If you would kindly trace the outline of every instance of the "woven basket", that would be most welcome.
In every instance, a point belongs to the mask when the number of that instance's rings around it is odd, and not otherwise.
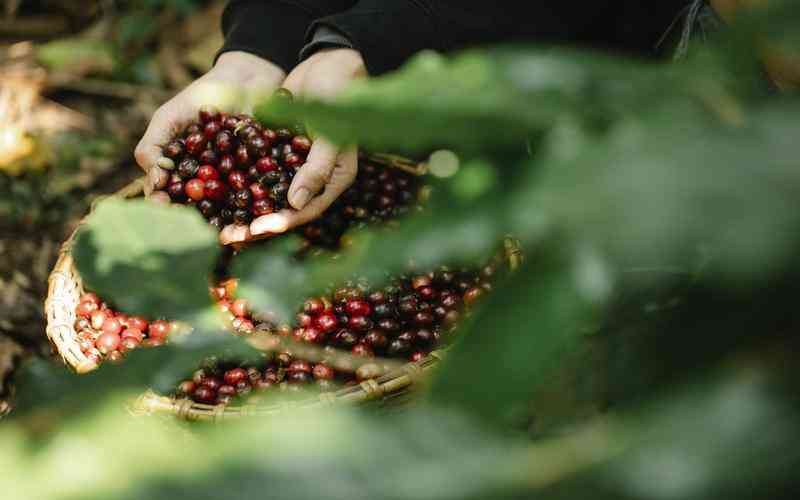
[[[71,253],[73,242],[76,234],[88,217],[88,215],[78,223],[76,228],[60,248],[58,259],[51,272],[48,281],[48,294],[45,302],[46,334],[65,363],[79,374],[90,372],[98,367],[80,350],[74,325],[76,320],[75,309],[84,291],[80,277],[75,268]],[[399,156],[387,154],[362,154],[360,158],[371,163],[398,169],[417,176],[423,175],[427,169],[426,165]],[[143,195],[144,179],[138,179],[110,196],[121,198],[133,198]],[[96,199],[92,205],[90,214],[96,204],[105,197]]]
[[[187,420],[216,421],[235,419],[252,416],[271,416],[291,410],[298,410],[366,402],[376,402],[382,405],[394,405],[408,400],[411,393],[425,373],[435,368],[446,352],[442,349],[432,352],[422,360],[405,364],[377,378],[302,401],[286,402],[274,405],[211,405],[159,395],[150,389],[137,399],[130,409],[132,413],[139,415],[167,415]],[[48,294],[45,304],[47,324],[46,333],[65,363],[80,375],[96,369],[97,365],[84,355],[79,346],[74,325],[76,318],[75,310],[84,289],[71,256],[73,242],[79,228],[86,221],[85,216],[61,247],[58,259],[50,274]],[[399,169],[417,176],[426,173],[426,165],[393,155],[371,154],[361,158],[372,163]],[[510,270],[516,269],[520,261],[518,246],[511,238],[506,238],[504,251]],[[143,179],[139,179],[110,196],[122,198],[132,198],[143,194]],[[92,204],[92,210],[100,199]]]
[[[286,401],[271,405],[256,404],[234,405],[212,405],[195,402],[187,398],[166,397],[149,390],[139,397],[129,409],[134,415],[165,415],[193,421],[214,421],[233,420],[248,417],[276,416],[287,412],[360,403],[374,403],[384,407],[399,406],[409,400],[414,389],[418,387],[425,374],[435,368],[446,354],[447,347],[432,352],[419,361],[406,363],[377,378],[363,381],[358,384],[296,402]],[[507,237],[504,242],[503,254],[511,271],[515,270],[522,261],[518,243],[512,237]]]

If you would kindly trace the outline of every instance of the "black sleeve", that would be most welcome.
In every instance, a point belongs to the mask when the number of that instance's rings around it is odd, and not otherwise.
[[[230,0],[222,15],[222,30],[226,41],[216,56],[229,51],[243,51],[257,55],[274,63],[288,72],[297,64],[297,56],[304,43],[304,36],[313,20],[346,10],[356,4],[356,0]]]
[[[526,1],[424,0],[361,0],[349,10],[318,19],[312,23],[307,33],[307,41],[319,27],[327,27],[344,34],[362,54],[371,75],[379,74],[396,68],[415,52],[424,49],[447,51],[472,45],[525,40],[540,43],[573,43],[645,53],[655,53],[660,39],[680,13],[693,0],[659,0],[655,2],[643,2],[639,0],[618,0],[614,2],[589,2],[585,0]]]

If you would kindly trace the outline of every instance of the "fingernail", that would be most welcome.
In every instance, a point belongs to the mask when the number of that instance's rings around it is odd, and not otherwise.
[[[293,197],[293,205],[295,209],[300,210],[307,204],[311,197],[311,193],[307,188],[301,187],[296,190]]]
[[[267,233],[283,233],[287,228],[286,218],[278,214],[273,214],[260,217],[253,222],[250,226],[250,230],[251,234],[255,235]]]

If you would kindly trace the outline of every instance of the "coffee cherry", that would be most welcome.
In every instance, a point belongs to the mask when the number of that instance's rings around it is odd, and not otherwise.
[[[365,331],[371,329],[373,324],[372,321],[368,318],[364,316],[352,316],[349,318],[348,327],[351,329],[357,331]]]
[[[379,351],[385,348],[388,344],[388,339],[386,335],[383,331],[374,329],[368,332],[363,338],[363,342],[371,346],[375,350]]]
[[[82,300],[78,305],[76,309],[76,314],[81,317],[86,318],[91,317],[92,313],[96,311],[99,307],[96,302]]]
[[[203,378],[200,385],[209,388],[216,392],[222,384],[221,380],[215,377],[211,376],[206,376],[208,377]]]
[[[153,321],[150,325],[148,331],[150,339],[165,340],[169,334],[171,330],[171,326],[169,322],[162,320]]]
[[[184,147],[182,143],[178,141],[171,141],[163,148],[162,153],[167,157],[171,159],[175,160],[184,153]]]
[[[182,381],[178,387],[178,394],[183,395],[189,395],[193,393],[196,389],[197,385],[194,381],[190,380]]]
[[[127,336],[122,336],[120,343],[119,350],[124,353],[134,349],[140,345],[141,341],[133,337]]]
[[[346,302],[346,309],[347,313],[353,316],[362,316],[364,317],[369,316],[372,311],[370,305],[367,301],[354,299],[351,299]]]
[[[251,158],[247,148],[245,145],[241,145],[236,148],[235,153],[235,157],[237,165],[244,167],[249,166],[251,162]]]
[[[227,191],[224,183],[217,179],[210,179],[204,183],[204,188],[203,195],[210,200],[220,202],[224,200]]]
[[[107,354],[118,349],[120,345],[121,339],[119,335],[115,333],[102,333],[95,342],[95,345],[100,352],[104,354]]]
[[[202,200],[204,197],[205,188],[205,184],[202,180],[198,179],[192,179],[187,181],[185,185],[185,191],[188,197],[196,201]]]
[[[326,333],[316,328],[312,327],[302,329],[302,340],[308,343],[321,344],[325,341],[327,337]]]
[[[105,322],[109,315],[105,310],[98,309],[92,312],[90,316],[90,320],[92,328],[96,330],[100,330]]]
[[[210,200],[206,199],[201,199],[203,200],[198,201],[196,205],[199,210],[204,217],[210,218],[217,214],[219,208],[217,204]]]
[[[335,330],[338,324],[338,320],[334,314],[329,311],[325,311],[317,316],[315,322],[315,326],[325,333],[329,333]]]
[[[183,179],[189,179],[194,177],[196,173],[199,168],[199,163],[195,159],[187,157],[181,160],[178,164],[176,169],[176,173]]]
[[[411,345],[408,341],[402,339],[396,338],[391,341],[387,349],[387,353],[391,356],[396,356],[405,354],[410,351]]]
[[[478,287],[471,287],[465,291],[463,299],[466,305],[470,305],[477,301],[483,294],[483,290]]]
[[[244,369],[240,368],[234,368],[224,373],[224,379],[225,383],[231,385],[229,386],[234,386],[240,382],[248,379],[248,374]]]
[[[351,348],[356,345],[359,341],[359,337],[353,332],[349,330],[345,329],[341,329],[336,332],[333,338],[335,343],[343,348]]]
[[[201,386],[196,388],[192,395],[192,399],[200,403],[213,404],[216,399],[216,392],[210,388],[205,386]]]
[[[312,143],[308,137],[300,135],[292,137],[291,144],[293,151],[300,153],[306,153],[310,150]]]
[[[249,207],[252,201],[252,195],[249,189],[243,189],[235,193],[235,205],[241,209],[245,209]]]
[[[253,215],[257,217],[270,214],[274,212],[274,207],[272,201],[268,199],[260,199],[253,202],[252,209]]]
[[[235,191],[239,191],[244,190],[247,186],[247,179],[246,174],[242,172],[237,170],[230,173],[228,177],[228,185]]]
[[[193,155],[198,155],[205,148],[206,144],[206,139],[201,132],[195,132],[187,136],[185,140],[185,145],[187,152]]]
[[[248,315],[249,307],[249,302],[245,299],[236,299],[231,305],[231,312],[235,315],[240,317],[244,317]]]
[[[220,120],[220,113],[218,109],[213,106],[208,105],[204,105],[199,108],[198,114],[199,118],[202,123],[207,123],[212,121],[216,121]]]

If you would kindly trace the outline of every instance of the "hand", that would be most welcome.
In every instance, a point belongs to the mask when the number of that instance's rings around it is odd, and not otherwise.
[[[169,175],[166,171],[158,167],[156,163],[162,156],[161,148],[191,122],[196,119],[198,108],[203,105],[213,105],[230,112],[250,112],[253,104],[279,87],[285,76],[284,71],[272,63],[252,54],[236,51],[221,54],[213,68],[156,110],[146,131],[135,150],[136,162],[148,173],[144,188],[145,194],[159,201],[169,200],[165,193],[156,194],[152,191],[163,189],[166,185]]]
[[[219,236],[223,244],[237,243],[281,233],[319,217],[354,181],[357,171],[357,150],[354,145],[343,150],[323,137],[315,137],[305,163],[297,172],[288,191],[288,201],[292,208],[256,218],[249,226],[227,226]],[[363,59],[357,50],[338,48],[323,50],[314,54],[295,68],[282,85],[296,95],[327,99],[334,98],[350,81],[367,75]]]

